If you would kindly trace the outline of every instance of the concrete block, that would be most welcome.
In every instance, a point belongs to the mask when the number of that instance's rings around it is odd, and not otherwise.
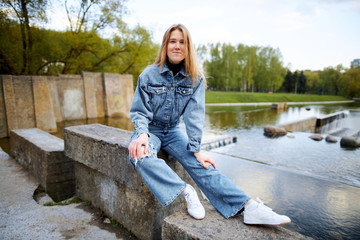
[[[36,127],[42,130],[49,132],[56,132],[57,128],[53,105],[51,97],[51,93],[50,88],[48,82],[48,78],[44,76],[33,76],[32,79],[33,83],[34,103],[36,122]]]
[[[11,76],[9,75],[0,75],[0,138],[3,138],[8,136],[8,133],[7,118],[5,104],[3,88],[3,78],[11,78]]]
[[[128,116],[132,101],[134,93],[133,86],[132,75],[124,75],[109,73],[104,73],[104,81],[105,95],[106,117],[115,117]]]
[[[291,132],[303,132],[314,133],[315,131],[317,118],[315,117],[311,117],[302,120],[290,122],[288,123],[279,125],[279,127],[286,129],[286,131]]]
[[[282,239],[312,239],[310,238],[295,232],[290,231],[282,227],[276,226],[255,226],[245,225],[243,222],[243,216],[234,217],[226,220],[209,202],[204,202],[203,204],[206,210],[206,217],[201,221],[191,218],[186,211],[179,212],[165,218],[162,225],[162,240],[180,240],[195,239],[199,240],[212,239],[220,240],[237,239]]]
[[[287,103],[272,103],[271,108],[272,110],[276,110],[278,113],[281,112],[286,111],[288,107]]]
[[[47,76],[47,81],[50,93],[51,101],[53,108],[54,114],[56,121],[57,122],[61,122],[63,119],[61,111],[60,101],[59,94],[57,87],[57,85],[58,77],[52,76]]]
[[[8,130],[9,132],[14,129],[31,128],[35,127],[36,125],[35,119],[34,102],[31,76],[7,76],[3,78],[3,86],[4,96],[6,111],[8,126]]]
[[[57,82],[57,87],[60,105],[63,120],[86,119],[86,111],[84,93],[84,86],[82,77],[79,75],[60,75]]]
[[[76,193],[81,199],[90,201],[96,206],[103,210],[108,216],[113,218],[119,222],[141,239],[161,239],[161,223],[165,217],[185,208],[184,201],[181,197],[176,199],[173,203],[166,207],[161,206],[147,187],[138,173],[131,165],[128,158],[129,153],[128,148],[131,132],[98,124],[77,126],[64,128],[65,155],[70,158],[74,159],[76,163],[76,183],[77,181]],[[196,186],[184,169],[178,162],[161,152],[159,157],[165,159],[169,165],[184,181]]]
[[[96,118],[103,117],[105,116],[104,95],[103,78],[103,74],[99,73],[83,72],[82,75],[84,83],[84,90],[85,94],[86,106],[87,118]]]
[[[16,160],[37,179],[50,197],[55,201],[60,201],[69,198],[75,194],[75,184],[74,161],[68,158],[64,154],[64,141],[46,132],[36,128],[29,129],[24,129],[12,130],[10,133],[10,142],[11,156]]]

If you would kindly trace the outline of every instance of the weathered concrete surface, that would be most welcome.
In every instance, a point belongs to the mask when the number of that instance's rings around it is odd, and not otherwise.
[[[272,103],[271,108],[273,110],[277,111],[278,113],[281,112],[286,111],[288,107],[288,104],[286,103]]]
[[[84,93],[84,86],[83,81],[80,75],[60,75],[57,82],[57,86],[58,92],[61,111],[63,119],[64,120],[82,119],[86,119],[86,111]]]
[[[64,154],[64,142],[63,140],[36,128],[29,129],[21,129],[10,131],[10,150],[11,156],[15,159],[38,180],[49,196],[56,201],[60,201],[69,198],[75,194],[75,184],[74,161],[68,158]]]
[[[147,187],[138,173],[132,166],[128,159],[128,148],[131,132],[98,124],[87,125],[64,128],[65,154],[76,161],[76,194],[81,198],[92,202],[95,206],[100,208],[109,216],[115,219],[141,239],[159,239],[161,236],[161,225],[164,218],[178,211],[185,209],[183,197],[177,198],[173,203],[166,207],[161,206]],[[180,164],[173,159],[169,159],[165,154],[160,157],[166,160],[169,166],[185,181],[195,186],[194,183]]]
[[[34,103],[36,122],[36,127],[42,130],[49,132],[56,132],[57,128],[55,115],[54,113],[54,109],[51,96],[52,92],[48,83],[48,77],[42,76],[32,76],[33,85]]]
[[[315,133],[317,117],[311,117],[309,118],[298,121],[291,122],[286,124],[283,124],[279,125],[279,127],[284,128],[289,132],[302,132]]]
[[[34,109],[34,102],[32,86],[32,81],[31,76],[3,76],[3,80],[4,98],[5,102],[7,119],[8,127],[8,132],[14,129],[31,128],[36,126],[35,114]]]
[[[234,143],[237,141],[237,137],[233,136],[217,136],[211,137],[207,136],[209,137],[203,137],[201,145],[201,148],[204,149],[209,150],[223,146]]]
[[[87,118],[93,118],[104,117],[105,115],[104,97],[104,93],[103,74],[101,73],[82,72],[82,75],[84,83],[84,90],[85,94],[86,106]]]
[[[6,75],[0,75],[0,138],[6,137],[8,136],[7,117],[6,113],[4,97],[3,86],[3,78],[8,78],[12,76]]]
[[[215,209],[209,202],[202,202],[206,210],[206,217],[202,220],[196,220],[189,216],[187,212],[185,211],[178,212],[164,219],[162,227],[162,240],[169,240],[195,239],[199,240],[212,239],[218,240],[239,239],[297,239],[312,239],[298,233],[290,231],[284,228],[277,226],[252,226],[244,224],[242,215],[228,219],[226,219],[218,212]]]
[[[133,97],[133,86],[132,75],[124,75],[109,73],[104,73],[104,78],[105,98],[106,116],[113,117],[128,116],[132,101]]]
[[[39,183],[13,159],[0,149],[0,239],[8,240],[13,239],[36,239],[40,240],[55,239],[55,240],[66,239],[134,239],[125,234],[118,228],[113,231],[107,231],[106,225],[110,225],[109,228],[115,229],[109,224],[104,224],[100,225],[101,229],[94,223],[98,220],[95,212],[86,211],[83,203],[59,206],[46,207],[37,203],[33,198],[33,194]]]

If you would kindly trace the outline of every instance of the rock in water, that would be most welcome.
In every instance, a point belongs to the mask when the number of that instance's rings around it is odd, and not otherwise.
[[[354,148],[360,147],[360,142],[356,137],[350,136],[344,136],[343,138],[342,136],[340,143],[341,147],[345,147]]]
[[[332,143],[336,143],[337,141],[337,139],[333,136],[329,135],[325,138],[326,142]]]
[[[286,129],[278,127],[272,126],[266,126],[264,129],[264,135],[269,137],[273,137],[282,136],[286,135],[287,133]]]
[[[308,137],[316,141],[320,141],[324,138],[319,134],[315,134]]]

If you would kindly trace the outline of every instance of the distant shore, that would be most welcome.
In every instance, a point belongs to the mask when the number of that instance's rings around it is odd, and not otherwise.
[[[254,102],[252,103],[207,103],[204,105],[209,106],[250,106],[265,105],[263,106],[269,105],[269,106],[276,102]],[[354,100],[348,100],[346,101],[325,101],[307,102],[281,102],[290,105],[299,105],[318,104],[334,104],[351,103],[356,101]]]

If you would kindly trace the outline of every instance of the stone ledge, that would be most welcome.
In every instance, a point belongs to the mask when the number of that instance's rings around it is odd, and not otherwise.
[[[128,146],[132,132],[127,131],[99,124],[90,124],[85,125],[64,128],[65,155],[75,161],[76,195],[86,201],[91,201],[93,205],[99,208],[108,216],[117,221],[139,238],[144,240],[157,239],[161,239],[161,225],[164,218],[185,208],[183,198],[179,197],[166,207],[162,207],[155,198],[146,185],[137,171],[132,166],[129,161],[129,155]],[[164,151],[160,151],[158,156],[165,160],[168,164],[184,181],[189,183],[195,187],[200,195],[199,189],[195,185],[193,181],[181,165],[174,159],[169,157]]]
[[[212,239],[220,240],[225,239],[313,239],[292,231],[291,231],[279,226],[268,226],[262,225],[256,226],[252,226],[244,224],[242,215],[234,218],[226,219],[218,212],[215,209],[208,201],[202,203],[206,210],[206,217],[202,220],[196,220],[189,216],[185,210],[174,214],[164,219],[162,226],[162,240],[195,239],[199,240]]]
[[[64,141],[46,132],[36,128],[31,128],[29,129],[22,129],[12,130],[10,133],[10,142],[11,156],[16,160],[37,179],[50,197],[55,201],[61,201],[75,195],[75,185],[74,162],[64,155]]]

